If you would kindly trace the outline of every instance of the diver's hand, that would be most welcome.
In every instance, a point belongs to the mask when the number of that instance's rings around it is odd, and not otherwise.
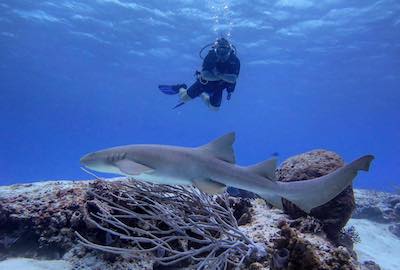
[[[205,70],[201,72],[201,76],[203,80],[208,81],[216,81],[220,80],[214,73],[213,71],[209,71]]]
[[[233,84],[236,83],[237,75],[235,74],[227,74],[220,72],[215,68],[214,68],[213,72],[214,76],[220,80]]]
[[[216,77],[219,79],[221,79],[221,77],[223,74],[216,69],[218,68],[214,68],[213,71],[213,73],[215,76]]]
[[[227,95],[227,100],[230,100],[232,95],[232,93],[230,91]]]

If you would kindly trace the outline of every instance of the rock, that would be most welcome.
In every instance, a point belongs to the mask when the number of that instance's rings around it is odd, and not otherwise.
[[[356,218],[365,219],[378,222],[384,222],[385,220],[383,216],[384,213],[383,212],[378,206],[366,206],[366,207],[359,209],[357,212]]]
[[[260,270],[264,269],[263,265],[261,263],[255,262],[251,264],[250,263],[249,270]]]
[[[247,263],[257,262],[261,262],[267,259],[268,252],[264,244],[256,243],[252,246],[248,252],[248,256],[246,259]]]
[[[334,247],[328,243],[323,243],[315,240],[304,238],[304,234],[301,233],[294,228],[290,228],[287,224],[282,223],[280,229],[280,237],[276,238],[274,242],[274,250],[278,251],[285,249],[289,251],[288,265],[284,270],[323,270],[338,269],[357,270],[356,262],[350,255],[346,248],[342,247]],[[273,269],[272,265],[271,263],[271,269]]]
[[[321,221],[310,216],[306,216],[308,217],[302,217],[289,222],[291,227],[295,228],[299,231],[303,233],[312,233],[317,234],[321,232],[322,230],[322,226]]]
[[[391,207],[395,207],[396,204],[400,203],[400,197],[391,197],[388,202]]]
[[[343,166],[344,163],[340,156],[333,152],[325,150],[315,150],[287,159],[277,171],[277,176],[278,180],[286,182],[306,180],[322,176],[327,174]],[[329,238],[333,241],[337,239],[340,231],[345,225],[350,218],[352,213],[355,208],[355,201],[352,187],[350,186],[329,202],[321,206],[312,209],[310,215],[322,221],[324,230]],[[308,215],[292,203],[286,200],[283,200],[284,209],[285,213],[289,214],[293,219]]]
[[[51,259],[57,259],[73,245],[72,240],[74,236],[73,230],[70,227],[73,214],[77,208],[82,208],[86,192],[85,189],[89,184],[84,182],[74,185],[68,184],[61,182],[44,182],[32,184],[18,185],[2,188],[0,195],[0,257],[24,256],[27,257]]]
[[[289,259],[289,250],[285,248],[282,248],[278,250],[273,254],[270,262],[271,270],[283,270],[287,268],[288,267]]]
[[[350,252],[345,247],[341,246],[339,246],[335,251],[334,249],[334,253],[339,261],[341,261],[345,262],[350,260],[351,256]]]
[[[70,224],[72,228],[77,228],[79,225],[82,219],[82,215],[81,212],[77,211],[75,211],[72,215],[70,220]]]
[[[399,217],[400,217],[400,202],[396,204],[393,209],[395,215]]]
[[[231,197],[229,200],[230,207],[232,208],[234,217],[237,221],[239,226],[244,225],[251,222],[252,216],[252,205],[249,199]]]
[[[337,245],[339,245],[347,248],[347,249],[353,258],[356,259],[358,258],[357,254],[354,250],[354,244],[360,243],[361,242],[361,238],[359,234],[354,226],[349,226],[342,229],[339,235],[338,242],[337,240]]]
[[[389,231],[395,235],[399,238],[400,238],[400,223],[395,224],[389,226]]]
[[[352,218],[359,218],[366,219],[377,222],[382,223],[400,223],[400,214],[399,216],[400,208],[400,196],[395,194],[388,193],[370,190],[355,190],[356,204],[356,209],[353,214]]]
[[[361,264],[361,270],[381,270],[380,266],[374,262],[372,261],[366,261]]]
[[[251,215],[248,213],[244,213],[237,221],[238,225],[241,226],[245,225],[251,222]]]

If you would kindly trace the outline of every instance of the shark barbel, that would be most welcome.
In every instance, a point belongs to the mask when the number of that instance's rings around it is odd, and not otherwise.
[[[171,185],[194,185],[202,191],[211,194],[222,193],[229,186],[246,190],[256,193],[276,207],[282,208],[282,198],[291,201],[304,211],[308,213],[314,208],[331,200],[352,183],[359,170],[368,171],[370,164],[374,157],[370,155],[366,155],[326,175],[306,181],[288,182],[275,181],[276,160],[272,159],[247,167],[235,165],[235,158],[232,146],[236,135],[232,132],[225,135],[205,145],[195,148],[161,145],[154,145],[148,144],[120,146],[102,150],[88,154],[81,158],[81,164],[90,169],[101,172],[112,173],[133,177],[138,180]]]

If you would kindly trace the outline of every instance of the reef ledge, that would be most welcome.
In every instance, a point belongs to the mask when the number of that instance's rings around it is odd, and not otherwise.
[[[63,262],[61,269],[192,269],[190,265],[182,265],[178,268],[170,268],[158,265],[152,254],[146,254],[141,260],[119,255],[114,255],[86,247],[79,242],[75,232],[77,231],[89,237],[96,237],[104,234],[99,233],[90,221],[88,210],[88,201],[94,199],[89,197],[87,192],[95,187],[103,192],[125,184],[130,181],[122,178],[117,178],[107,181],[92,180],[84,181],[53,181],[5,186],[0,186],[0,266],[10,263],[10,259],[20,257],[41,260],[59,260]],[[371,261],[358,262],[356,252],[352,249],[352,245],[339,246],[328,240],[317,219],[306,217],[301,217],[297,219],[292,219],[280,210],[272,208],[261,199],[244,199],[229,197],[230,210],[238,221],[238,227],[244,235],[265,249],[266,253],[261,256],[246,259],[240,269],[381,269]],[[367,197],[375,196],[375,205],[387,205],[377,200],[376,193],[368,191],[355,190],[357,206],[354,218],[361,218],[365,220],[371,217],[365,215]],[[392,207],[393,213],[389,215],[386,208],[382,210],[383,214],[378,220],[386,222],[396,222],[390,218],[396,209]],[[389,194],[379,193],[381,198],[385,198],[385,202],[395,205],[395,197]],[[283,260],[283,266],[279,266],[278,260]],[[108,242],[107,238],[98,240]],[[288,253],[287,259],[283,254]],[[368,207],[372,207],[369,202]]]

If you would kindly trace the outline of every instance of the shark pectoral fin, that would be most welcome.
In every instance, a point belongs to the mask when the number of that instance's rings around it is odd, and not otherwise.
[[[155,170],[146,166],[127,159],[116,161],[115,164],[119,169],[122,173],[129,175],[138,175],[142,173],[149,173]]]
[[[203,151],[221,160],[231,163],[235,163],[235,157],[232,145],[233,145],[235,138],[235,133],[231,132],[209,143],[198,148],[201,151]]]
[[[209,179],[196,179],[192,180],[193,185],[197,187],[200,190],[205,193],[212,194],[218,194],[222,193],[226,190],[226,186],[225,185],[214,181]]]
[[[270,180],[276,181],[275,171],[277,166],[277,160],[274,158],[267,160],[256,164],[251,166],[246,167],[247,170],[267,178]]]
[[[275,207],[279,209],[283,209],[282,197],[281,196],[267,193],[263,193],[265,194],[258,194],[269,203],[273,205]]]
[[[315,206],[306,202],[300,200],[296,201],[297,200],[291,200],[293,201],[289,201],[293,203],[299,208],[303,211],[308,214],[310,214],[311,211]]]

